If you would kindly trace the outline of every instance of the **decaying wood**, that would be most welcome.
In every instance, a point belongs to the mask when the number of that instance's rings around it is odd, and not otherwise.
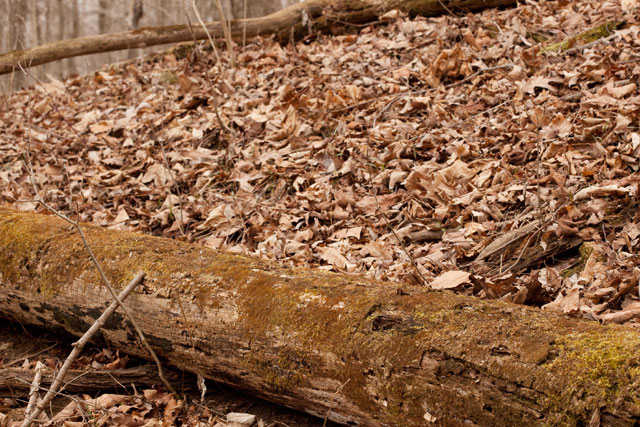
[[[620,21],[609,21],[600,24],[587,30],[559,42],[549,44],[542,48],[540,52],[561,51],[570,51],[568,50],[584,47],[580,45],[590,44],[600,40],[610,35],[624,25],[624,22]]]
[[[582,239],[574,236],[549,239],[544,245],[540,244],[540,233],[550,221],[535,220],[531,222],[500,235],[492,241],[485,247],[471,264],[475,272],[490,275],[507,273],[519,273],[532,266],[537,265],[558,255],[574,249],[582,243]]]
[[[247,38],[276,34],[280,40],[289,40],[292,36],[297,39],[315,30],[338,32],[352,24],[357,25],[369,23],[377,20],[386,12],[395,9],[414,15],[434,16],[451,10],[471,10],[515,4],[515,0],[327,0],[308,0],[264,17],[231,21],[231,38],[237,42],[241,42],[246,34]],[[223,27],[218,21],[206,24],[206,30],[198,25],[180,25],[160,27],[148,27],[125,32],[97,35],[55,42],[25,50],[17,50],[0,55],[0,75],[14,71],[58,60],[82,55],[153,46],[158,45],[207,39],[207,31],[215,38],[223,38]]]
[[[156,367],[152,365],[146,365],[137,367],[106,370],[69,370],[65,383],[62,390],[66,393],[94,393],[98,391],[117,391],[121,392],[130,391],[133,383],[138,390],[154,387],[162,387],[163,383],[158,377]],[[0,397],[11,397],[24,396],[24,392],[29,390],[31,382],[34,376],[34,371],[20,368],[0,369]],[[173,371],[167,372],[168,380],[172,382],[178,390],[182,391],[186,389],[198,389],[193,376],[184,377]],[[48,369],[43,372],[40,387],[46,389],[51,385],[56,372]]]
[[[122,286],[140,269],[148,273],[143,287],[128,299],[155,351],[173,365],[285,405],[324,417],[331,405],[329,418],[338,422],[365,425],[487,425],[586,424],[598,410],[603,425],[632,425],[640,421],[640,382],[636,381],[640,366],[640,338],[637,331],[619,326],[606,326],[526,307],[438,292],[319,271],[287,268],[252,258],[215,252],[202,247],[160,238],[87,226],[84,234],[113,283]],[[0,207],[0,317],[80,335],[102,311],[109,300],[78,236],[56,217],[23,213]],[[101,331],[100,339],[125,352],[142,357],[147,356],[131,327],[117,312]]]

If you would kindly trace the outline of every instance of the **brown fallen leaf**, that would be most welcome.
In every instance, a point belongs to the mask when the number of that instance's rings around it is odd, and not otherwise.
[[[427,285],[432,289],[438,290],[449,289],[453,289],[458,287],[463,284],[470,284],[470,273],[462,271],[456,270],[452,270],[454,271],[449,271],[442,274],[437,277],[431,282]]]
[[[347,264],[347,259],[342,255],[338,249],[331,247],[319,247],[318,250],[320,259],[324,260],[329,264],[334,266],[340,269],[344,269]]]

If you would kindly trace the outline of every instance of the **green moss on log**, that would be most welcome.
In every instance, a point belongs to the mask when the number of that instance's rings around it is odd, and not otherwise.
[[[598,330],[585,331],[558,337],[555,348],[558,353],[554,359],[544,365],[556,377],[570,379],[563,390],[551,404],[557,410],[568,407],[574,408],[570,419],[587,419],[593,411],[593,407],[604,408],[619,405],[618,398],[626,399],[626,405],[640,409],[640,350],[640,337],[636,331],[625,330],[614,326],[603,326]]]

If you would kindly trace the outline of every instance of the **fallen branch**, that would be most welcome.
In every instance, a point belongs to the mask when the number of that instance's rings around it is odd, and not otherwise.
[[[121,308],[129,322],[133,327],[144,346],[150,354],[157,366],[159,376],[163,381],[168,390],[174,394],[176,393],[171,384],[165,379],[162,364],[158,357],[150,345],[138,323],[131,313],[129,309],[119,298],[109,280],[106,276],[101,265],[96,258],[91,248],[86,239],[83,231],[78,222],[71,219],[51,206],[41,197],[32,167],[31,163],[29,149],[25,154],[24,164],[29,174],[29,179],[35,195],[35,200],[44,206],[50,212],[69,224],[76,230],[94,266],[99,273],[103,283],[117,305]],[[28,72],[21,68],[24,73],[28,76]],[[30,147],[30,133],[29,139],[28,147]],[[28,425],[25,420],[25,427]]]
[[[36,364],[35,371],[32,382],[30,386],[29,399],[27,407],[25,411],[25,416],[27,417],[31,416],[31,415],[39,397],[38,391],[41,384],[42,376],[43,371],[45,367],[39,360]]]
[[[158,378],[156,366],[151,365],[146,365],[128,368],[105,370],[86,370],[70,369],[67,373],[64,383],[63,390],[68,393],[79,393],[92,394],[102,391],[113,392],[117,390],[123,393],[127,386],[134,384],[139,389],[158,387],[163,387],[163,382]],[[0,369],[0,397],[15,397],[17,392],[30,389],[30,383],[34,376],[34,371],[21,368]],[[194,378],[186,378],[177,371],[171,371],[166,372],[168,380],[175,386],[179,385],[181,390],[198,390]],[[48,388],[53,382],[56,372],[45,368],[42,373],[39,388]]]
[[[416,0],[412,1],[392,0],[307,0],[264,17],[239,20],[230,22],[230,39],[240,43],[243,39],[274,34],[282,41],[288,41],[293,33],[294,39],[298,39],[308,34],[309,23],[314,30],[337,32],[347,24],[365,24],[375,21],[386,12],[395,9],[414,15],[432,16],[446,12],[446,8],[477,9],[515,4],[515,0],[451,0],[444,2],[440,0]],[[218,21],[201,26],[180,25],[160,27],[148,27],[125,32],[96,35],[50,43],[25,50],[17,50],[0,55],[0,74],[5,74],[20,69],[43,64],[62,59],[89,54],[148,47],[157,45],[207,39],[209,35],[215,39],[224,37],[223,25]]]

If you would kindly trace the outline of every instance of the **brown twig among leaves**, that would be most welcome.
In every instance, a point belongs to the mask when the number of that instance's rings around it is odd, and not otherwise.
[[[210,42],[215,53],[218,63],[222,64],[213,40],[210,35],[207,29],[205,24],[202,20],[198,11],[195,4],[195,0],[192,0],[193,9],[203,29],[207,33]],[[221,128],[234,137],[236,136],[235,132],[231,129],[223,122],[219,113],[218,107],[218,103],[214,96],[212,99],[214,109],[216,116]],[[235,60],[233,55],[233,51],[230,38],[226,40],[229,48],[230,61],[234,67]],[[224,19],[224,14],[220,5],[220,12]],[[227,25],[223,27],[228,29]],[[227,35],[225,31],[225,36]],[[246,14],[246,8],[245,11]]]
[[[208,38],[216,57],[218,63],[221,63],[221,59],[219,55],[213,39],[203,20],[202,19],[198,9],[196,5],[195,0],[192,0],[192,6],[195,16],[205,32]]]

